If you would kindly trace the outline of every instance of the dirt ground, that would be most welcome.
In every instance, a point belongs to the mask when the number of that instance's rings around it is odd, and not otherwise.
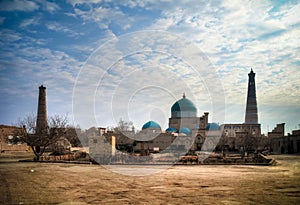
[[[114,173],[98,165],[86,165],[18,162],[14,159],[0,156],[0,204],[72,204],[76,205],[83,204],[231,204],[300,204],[300,156],[283,155],[274,157],[278,160],[277,166],[218,165],[189,165],[174,166],[155,174],[144,176],[131,176]],[[143,169],[159,169],[159,166],[148,167]],[[127,170],[137,168],[132,166],[126,166]]]

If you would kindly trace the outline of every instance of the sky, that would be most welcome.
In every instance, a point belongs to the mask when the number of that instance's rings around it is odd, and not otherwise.
[[[270,131],[279,123],[286,123],[286,133],[300,128],[300,9],[300,2],[284,0],[262,1],[258,0],[244,1],[233,0],[227,1],[216,1],[130,0],[125,1],[93,0],[89,1],[79,0],[56,1],[36,0],[1,0],[0,7],[0,124],[10,125],[29,114],[37,112],[38,88],[42,84],[47,87],[47,107],[49,116],[68,114],[71,124],[85,129],[92,126],[103,127],[111,127],[116,125],[120,118],[132,122],[138,131],[149,120],[157,121],[165,130],[168,126],[168,119],[171,115],[170,110],[173,103],[185,93],[187,98],[193,101],[198,110],[198,116],[209,111],[209,121],[220,123],[244,123],[248,75],[252,67],[255,73],[258,114],[263,133]]]

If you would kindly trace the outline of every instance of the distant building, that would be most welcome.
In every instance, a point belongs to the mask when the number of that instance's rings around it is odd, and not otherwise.
[[[291,135],[290,132],[286,137],[284,132],[285,128],[285,123],[280,123],[282,124],[277,124],[277,126],[271,131],[273,132],[268,132],[268,136],[270,143],[270,148],[271,152],[278,154],[282,154],[291,153],[289,154],[296,153],[300,153],[300,130],[293,130]]]
[[[43,135],[46,130],[47,132],[48,127],[47,114],[46,97],[46,86],[45,88],[42,84],[39,88],[38,106],[37,112],[36,129],[36,135]]]
[[[256,93],[255,78],[255,74],[252,69],[248,75],[249,79],[248,80],[248,88],[246,105],[245,122],[245,124],[258,124],[258,115],[257,106]]]
[[[1,153],[8,152],[23,152],[27,151],[28,147],[26,143],[22,143],[17,140],[13,139],[19,137],[15,134],[22,128],[14,126],[0,125],[0,149]]]
[[[248,75],[249,79],[248,80],[248,86],[246,102],[245,121],[244,123],[236,124],[225,124],[221,125],[222,135],[222,140],[223,146],[225,146],[232,150],[239,150],[245,146],[245,137],[255,137],[259,142],[258,138],[261,138],[261,124],[258,123],[258,114],[256,94],[255,79],[255,74],[252,69]],[[257,149],[258,145],[253,149]]]
[[[288,134],[289,142],[287,149],[288,149],[288,152],[293,153],[300,153],[300,129],[298,130],[294,130],[293,129],[292,134]]]
[[[208,123],[209,112],[205,112],[201,117],[197,117],[197,109],[193,102],[188,99],[185,94],[171,106],[171,116],[169,119],[169,126],[165,131],[161,129],[160,125],[154,121],[150,121],[144,124],[141,132],[137,133],[133,131],[128,131],[120,133],[106,132],[102,130],[101,135],[99,130],[93,132],[98,135],[90,135],[90,150],[94,150],[99,149],[98,140],[99,136],[103,138],[100,142],[104,141],[111,145],[112,139],[115,140],[116,149],[128,153],[139,153],[143,154],[159,152],[171,148],[193,152],[198,151],[213,151],[217,150],[246,151],[265,150],[269,149],[275,153],[300,153],[300,130],[295,130],[287,136],[284,136],[284,123],[279,124],[266,136],[261,134],[261,124],[258,123],[258,114],[255,81],[255,74],[252,69],[249,74],[247,95],[246,99],[245,122],[236,124],[232,123],[220,125],[214,122]]]
[[[170,146],[177,146],[181,149],[193,152],[196,151],[214,151],[216,148],[220,150],[226,148],[237,151],[246,147],[245,143],[252,145],[251,149],[254,150],[266,147],[267,138],[261,135],[261,126],[258,122],[257,103],[256,99],[255,74],[252,69],[249,74],[247,98],[246,103],[245,122],[237,124],[226,124],[220,125],[214,122],[208,123],[209,112],[205,112],[201,117],[197,117],[197,108],[192,101],[187,98],[185,94],[171,106],[171,116],[169,119],[169,126],[164,132],[161,128],[160,125],[153,121],[150,121],[144,124],[141,132],[137,133],[133,131],[128,131],[121,133],[114,133],[110,132],[102,134],[105,136],[107,142],[111,142],[113,136],[116,141],[116,147],[118,150],[135,153],[154,152],[159,152],[166,149]],[[90,150],[92,151],[95,144],[97,136],[92,136],[93,140],[90,140]],[[99,131],[94,132],[99,134]]]
[[[241,149],[244,145],[244,141],[245,137],[251,136],[256,138],[260,138],[261,136],[261,125],[259,124],[222,124],[221,127],[222,133],[222,137],[224,141],[224,145],[230,149],[231,150],[237,150]]]
[[[174,103],[171,107],[171,118],[169,118],[169,126],[166,130],[162,130],[160,125],[157,122],[149,121],[144,124],[141,131],[136,134],[134,130],[130,131],[125,131],[116,133],[112,132],[103,132],[103,130],[101,135],[99,130],[93,132],[88,135],[90,139],[89,141],[90,153],[97,155],[99,159],[101,154],[104,158],[104,156],[112,151],[109,147],[114,138],[115,140],[117,150],[129,153],[138,153],[142,155],[147,155],[150,153],[162,152],[166,150],[171,152],[174,151],[182,152],[195,151],[203,149],[212,151],[217,143],[215,138],[217,135],[221,136],[220,127],[217,123],[208,123],[208,117],[209,113],[205,112],[201,117],[197,117],[197,109],[193,102],[186,98],[184,93],[182,98]],[[211,137],[207,142],[211,143],[205,143],[206,137]],[[102,142],[102,146],[98,144]]]
[[[180,129],[187,128],[191,131],[200,130],[205,130],[205,129],[208,124],[208,117],[209,113],[207,112],[206,111],[202,117],[197,117],[197,109],[193,102],[186,98],[185,94],[184,93],[182,99],[179,100],[174,103],[171,108],[171,118],[169,118],[169,128],[167,129],[175,130],[178,132]]]
[[[270,132],[268,132],[268,135],[269,139],[280,138],[280,137],[284,137],[285,133],[285,123],[280,123],[282,124],[277,124],[275,128]]]
[[[100,129],[92,127],[94,128],[91,129],[90,127],[88,136],[89,138],[89,154],[96,162],[100,163],[105,164],[109,163],[114,153],[113,154],[113,149],[115,149],[115,144],[112,145],[111,142],[113,141],[108,141],[101,131]]]

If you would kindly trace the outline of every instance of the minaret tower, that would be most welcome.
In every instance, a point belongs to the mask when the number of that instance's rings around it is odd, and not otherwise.
[[[46,86],[45,88],[42,84],[39,88],[38,108],[37,113],[36,132],[36,134],[41,134],[46,130],[48,125],[47,121],[47,117],[46,100]]]
[[[257,106],[256,95],[255,78],[255,74],[252,69],[248,75],[249,76],[248,85],[247,102],[246,106],[245,123],[246,124],[258,124],[258,117]]]

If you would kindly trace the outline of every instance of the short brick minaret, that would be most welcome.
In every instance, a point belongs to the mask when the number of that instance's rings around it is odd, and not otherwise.
[[[256,95],[255,78],[255,74],[252,69],[248,75],[249,76],[248,87],[247,100],[245,118],[245,124],[258,124],[258,117],[257,104]]]
[[[36,130],[36,134],[40,134],[44,133],[47,128],[48,124],[47,121],[47,117],[46,100],[46,86],[45,88],[42,84],[39,88],[38,108],[37,113]]]

